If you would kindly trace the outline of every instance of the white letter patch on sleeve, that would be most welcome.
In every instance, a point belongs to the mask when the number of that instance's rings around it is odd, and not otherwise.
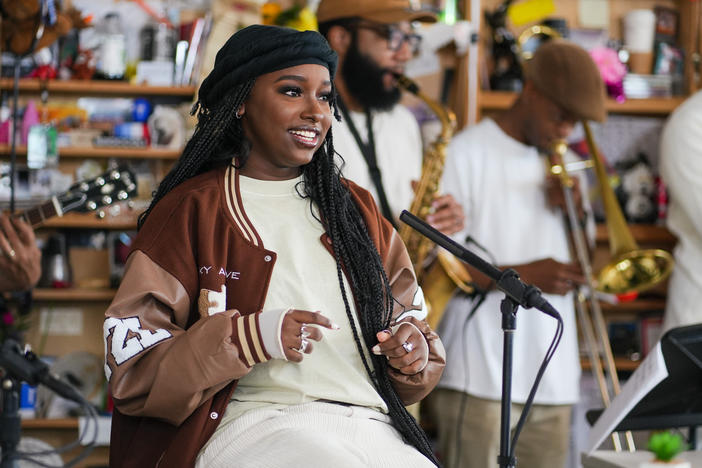
[[[110,335],[112,335],[110,353],[118,365],[133,357],[142,351],[154,345],[159,342],[171,337],[171,333],[164,329],[158,329],[154,331],[142,329],[138,316],[121,319],[112,317],[106,319],[104,323],[104,346],[106,362],[105,365],[105,371],[108,381],[111,375],[111,370],[107,364],[108,342]],[[129,331],[133,332],[130,338]]]

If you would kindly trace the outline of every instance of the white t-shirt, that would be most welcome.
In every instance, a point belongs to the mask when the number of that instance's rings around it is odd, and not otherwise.
[[[468,234],[495,256],[492,260],[471,245],[465,245],[472,251],[497,265],[516,265],[550,257],[561,262],[571,261],[563,213],[547,206],[545,194],[546,162],[534,147],[527,146],[509,137],[492,119],[485,119],[478,124],[463,131],[454,137],[449,147],[443,179],[443,192],[452,194],[463,207],[466,215],[465,230],[453,238],[462,243]],[[467,299],[454,298],[445,311],[440,328],[442,339],[447,349],[447,365],[439,386],[466,392],[477,397],[495,400],[501,399],[503,339],[500,304],[505,294],[492,290],[464,328],[471,305]],[[565,327],[562,340],[543,377],[534,403],[542,404],[571,404],[578,401],[580,368],[574,307],[572,293],[565,296],[545,295],[546,299],[561,313]],[[520,308],[517,313],[513,358],[512,400],[516,403],[525,403],[535,377],[556,330],[556,320],[534,309],[524,310]]]
[[[321,328],[324,338],[319,342],[313,342],[314,350],[299,363],[276,359],[255,365],[249,373],[240,379],[220,427],[248,410],[271,404],[285,406],[320,400],[337,401],[387,412],[387,407],[368,376],[357,349],[341,295],[335,259],[326,249],[321,239],[324,229],[310,211],[310,200],[300,197],[295,187],[303,178],[281,181],[266,181],[240,176],[240,189],[245,211],[267,248],[278,253],[266,296],[263,312],[292,308],[320,312],[341,327],[338,331]],[[350,303],[357,329],[360,330],[353,301]],[[344,276],[347,297],[351,298],[351,289]]]
[[[394,216],[398,219],[402,210],[409,209],[414,195],[411,185],[411,180],[419,180],[421,175],[423,151],[421,135],[417,121],[407,108],[401,105],[397,105],[388,112],[372,112],[372,120],[377,162],[381,175],[387,199]],[[342,175],[356,183],[363,188],[371,192],[380,207],[379,199],[368,170],[368,166],[347,124],[334,120],[332,127],[335,150],[343,159]],[[362,140],[367,143],[368,137],[365,113],[349,111],[350,116]]]
[[[668,290],[668,300],[665,314],[664,329],[693,324],[702,322],[702,276],[699,272],[702,261],[702,90],[688,99],[673,112],[663,131],[660,149],[660,173],[669,191],[670,201],[667,222],[668,228],[677,236],[679,241],[674,251],[675,265]]]

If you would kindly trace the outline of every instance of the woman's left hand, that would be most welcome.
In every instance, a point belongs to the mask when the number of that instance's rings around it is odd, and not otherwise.
[[[396,330],[394,334],[388,330],[381,331],[376,334],[379,343],[372,348],[372,352],[377,355],[384,355],[388,358],[388,362],[390,366],[404,374],[409,375],[413,375],[419,373],[426,367],[429,357],[429,349],[428,344],[424,336],[418,328],[410,323],[404,322]]]

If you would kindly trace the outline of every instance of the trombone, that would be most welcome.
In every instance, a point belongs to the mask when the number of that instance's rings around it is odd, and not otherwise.
[[[554,143],[553,152],[555,156],[559,156],[561,161],[551,166],[551,172],[559,177],[565,201],[567,222],[570,228],[572,247],[586,279],[586,283],[575,290],[575,306],[579,324],[586,342],[589,360],[597,382],[601,398],[605,407],[609,406],[611,401],[610,384],[615,395],[620,391],[620,387],[609,340],[600,305],[596,297],[594,276],[584,233],[579,222],[573,194],[574,181],[569,174],[564,159],[568,144],[561,140]],[[611,436],[615,451],[621,451],[622,447],[620,437],[614,432]],[[632,433],[626,432],[626,440],[629,451],[635,451]],[[607,367],[607,372],[611,382],[607,382],[600,355],[604,356]],[[599,334],[595,333],[593,321],[597,324]]]
[[[613,258],[595,278],[590,260],[584,233],[577,218],[577,211],[573,197],[573,181],[568,172],[568,167],[563,160],[567,146],[562,140],[554,144],[553,153],[561,159],[560,164],[551,165],[551,172],[559,177],[564,195],[567,219],[570,229],[573,247],[587,283],[577,288],[575,305],[579,323],[588,348],[588,354],[604,406],[609,407],[612,396],[616,396],[621,389],[603,314],[595,290],[617,294],[647,289],[667,277],[672,270],[673,260],[668,252],[658,249],[640,250],[627,227],[625,220],[612,189],[607,182],[607,175],[587,122],[583,121],[587,144],[591,154],[591,159],[600,187],[607,223]],[[625,436],[628,451],[634,451],[634,443],[631,431],[626,431]],[[615,451],[621,451],[621,441],[617,432],[611,435]],[[602,364],[601,355],[605,360],[608,382]]]

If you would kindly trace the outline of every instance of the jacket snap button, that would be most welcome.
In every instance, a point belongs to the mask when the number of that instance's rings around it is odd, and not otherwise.
[[[266,262],[270,262],[272,259],[273,258],[269,255],[267,255],[264,257],[264,261]]]
[[[214,420],[216,420],[218,417],[219,416],[217,412],[211,412],[210,414],[210,418]]]

